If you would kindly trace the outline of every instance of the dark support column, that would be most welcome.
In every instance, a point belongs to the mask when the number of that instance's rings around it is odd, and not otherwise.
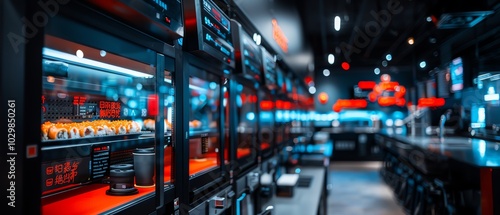
[[[494,214],[493,205],[493,193],[492,174],[493,170],[490,168],[481,168],[480,171],[480,178],[481,200],[481,214],[486,215],[492,215]]]

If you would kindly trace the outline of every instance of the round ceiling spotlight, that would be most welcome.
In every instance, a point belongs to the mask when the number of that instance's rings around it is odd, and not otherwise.
[[[261,44],[261,39],[262,39],[260,34],[254,33],[253,35],[253,39],[256,44],[259,45]]]
[[[426,67],[426,61],[421,61],[419,65],[421,67],[419,68],[423,68],[422,69]]]
[[[409,45],[413,45],[414,43],[415,42],[413,37],[409,37],[407,41]]]
[[[76,52],[76,56],[79,58],[83,58],[84,56],[84,54],[82,50],[77,50]]]
[[[392,55],[391,54],[387,54],[386,56],[386,60],[389,61],[393,60],[392,59]]]
[[[328,62],[329,64],[333,64],[335,61],[335,56],[333,54],[329,54],[328,57]]]
[[[382,60],[382,65],[383,67],[387,67],[388,65],[388,63],[385,59],[383,62]]]
[[[326,69],[323,70],[323,75],[327,77],[330,75],[330,70]]]
[[[316,90],[317,89],[313,86],[309,87],[309,93],[311,94],[315,94]]]
[[[339,16],[335,16],[334,21],[334,29],[337,31],[339,31],[341,26],[341,20]]]
[[[429,16],[427,17],[426,18],[427,23],[428,22],[432,22],[432,18],[433,17]]]
[[[380,74],[380,69],[379,68],[375,68],[374,71],[375,74],[378,75]]]

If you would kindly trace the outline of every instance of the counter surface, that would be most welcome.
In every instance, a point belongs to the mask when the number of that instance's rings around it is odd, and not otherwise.
[[[408,144],[410,145],[437,155],[442,155],[461,162],[478,167],[500,167],[500,142],[489,141],[477,138],[462,137],[456,136],[445,136],[443,139],[435,136],[409,136],[402,134],[397,134],[383,130],[379,134],[390,138],[402,143]]]
[[[294,193],[293,197],[281,197],[275,196],[268,202],[264,205],[263,209],[270,205],[274,206],[274,210],[271,214],[298,215],[313,214],[317,214],[320,203],[322,190],[323,189],[324,181],[325,167],[301,167],[300,176],[311,176],[312,180],[309,187],[295,187]]]

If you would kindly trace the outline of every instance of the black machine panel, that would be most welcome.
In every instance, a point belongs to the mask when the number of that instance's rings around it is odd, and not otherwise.
[[[234,56],[234,51],[231,33],[231,23],[227,15],[210,0],[190,0],[188,1],[184,1],[184,8],[186,24],[186,35],[182,42],[185,50],[198,54],[215,58],[231,67],[235,67]]]
[[[100,0],[83,0],[100,9],[114,16],[124,22],[140,30],[166,41],[177,39],[183,36],[184,32],[184,29],[182,17],[182,9],[181,0],[108,0],[104,1]]]
[[[241,68],[241,73],[245,76],[253,80],[260,82],[261,80],[262,60],[261,49],[253,40],[249,35],[242,27],[239,23],[234,20],[231,21],[234,45],[235,49],[236,63],[237,68]]]
[[[276,68],[277,66],[275,57],[268,52],[265,48],[261,47],[261,51],[262,55],[263,65],[264,83],[268,89],[273,90],[277,89],[278,87],[276,73]]]

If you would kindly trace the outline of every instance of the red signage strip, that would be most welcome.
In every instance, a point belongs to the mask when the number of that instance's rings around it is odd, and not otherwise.
[[[362,108],[366,108],[367,106],[367,101],[363,99],[338,99],[332,108],[335,112],[339,112],[341,109],[350,108],[348,109]]]
[[[288,40],[285,35],[284,33],[278,24],[277,20],[273,18],[272,22],[273,38],[277,43],[280,48],[286,53],[288,52]]]
[[[359,81],[358,83],[358,87],[363,90],[371,90],[375,87],[376,83],[373,81]]]
[[[432,97],[430,98],[420,98],[418,101],[418,107],[439,107],[444,106],[445,102],[444,98],[438,98]]]

